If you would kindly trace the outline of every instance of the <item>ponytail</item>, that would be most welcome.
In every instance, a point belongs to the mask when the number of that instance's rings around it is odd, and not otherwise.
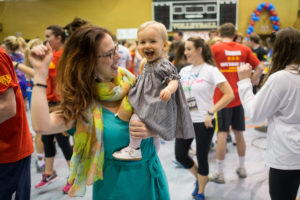
[[[211,65],[216,66],[216,64],[213,58],[212,52],[208,44],[204,43],[203,47],[202,48],[202,56],[205,62]]]

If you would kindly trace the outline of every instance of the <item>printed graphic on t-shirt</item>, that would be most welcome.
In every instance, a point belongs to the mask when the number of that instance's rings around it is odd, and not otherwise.
[[[225,50],[225,55],[228,56],[241,56],[241,54],[242,54],[240,50],[228,51],[230,50]]]
[[[200,76],[199,78],[199,73],[195,73],[197,74],[192,74],[189,76],[185,76],[181,78],[181,83],[183,88],[185,92],[191,91],[191,86],[197,84],[199,84],[203,82],[203,80]]]
[[[49,66],[49,69],[55,69],[56,67],[56,66],[52,61]]]
[[[237,72],[237,67],[239,67],[241,65],[246,64],[243,62],[239,62],[241,59],[242,52],[239,50],[235,50],[231,51],[229,50],[225,50],[225,53],[226,61],[222,62],[220,62],[220,71],[223,72]]]
[[[0,76],[0,83],[5,86],[7,87],[7,85],[8,87],[11,82],[12,78],[11,76],[7,74],[7,75]]]

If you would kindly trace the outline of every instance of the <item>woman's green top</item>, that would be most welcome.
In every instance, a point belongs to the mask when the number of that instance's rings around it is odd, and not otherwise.
[[[139,161],[120,161],[113,158],[112,154],[116,151],[121,149],[129,144],[129,123],[121,120],[113,113],[106,109],[103,109],[104,139],[104,147],[105,155],[103,173],[103,180],[100,180],[94,183],[93,188],[93,200],[170,200],[168,186],[165,174],[155,150],[152,138],[142,140],[141,147],[143,159]]]

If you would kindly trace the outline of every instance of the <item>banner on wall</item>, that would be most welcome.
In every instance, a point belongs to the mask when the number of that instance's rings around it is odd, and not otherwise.
[[[118,40],[134,39],[137,39],[137,28],[130,28],[126,29],[117,29],[117,34],[116,36]]]
[[[183,35],[183,39],[186,40],[190,37],[200,37],[206,41],[209,40],[208,31],[184,31]]]

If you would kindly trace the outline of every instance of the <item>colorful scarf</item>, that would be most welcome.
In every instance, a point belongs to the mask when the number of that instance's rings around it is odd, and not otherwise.
[[[87,116],[89,116],[88,123],[83,122],[82,120],[78,120],[76,126],[76,130],[74,137],[75,142],[70,167],[70,175],[68,181],[68,183],[73,185],[68,193],[70,197],[79,196],[84,196],[86,189],[86,185],[91,185],[98,180],[103,180],[104,149],[103,136],[102,108],[99,104],[87,111]],[[97,83],[97,88],[95,92],[101,101],[117,101],[122,100],[117,114],[119,118],[125,121],[129,121],[133,111],[127,97],[128,92],[131,86],[135,85],[135,77],[127,70],[123,68],[118,68],[118,73],[113,82],[105,83]]]

